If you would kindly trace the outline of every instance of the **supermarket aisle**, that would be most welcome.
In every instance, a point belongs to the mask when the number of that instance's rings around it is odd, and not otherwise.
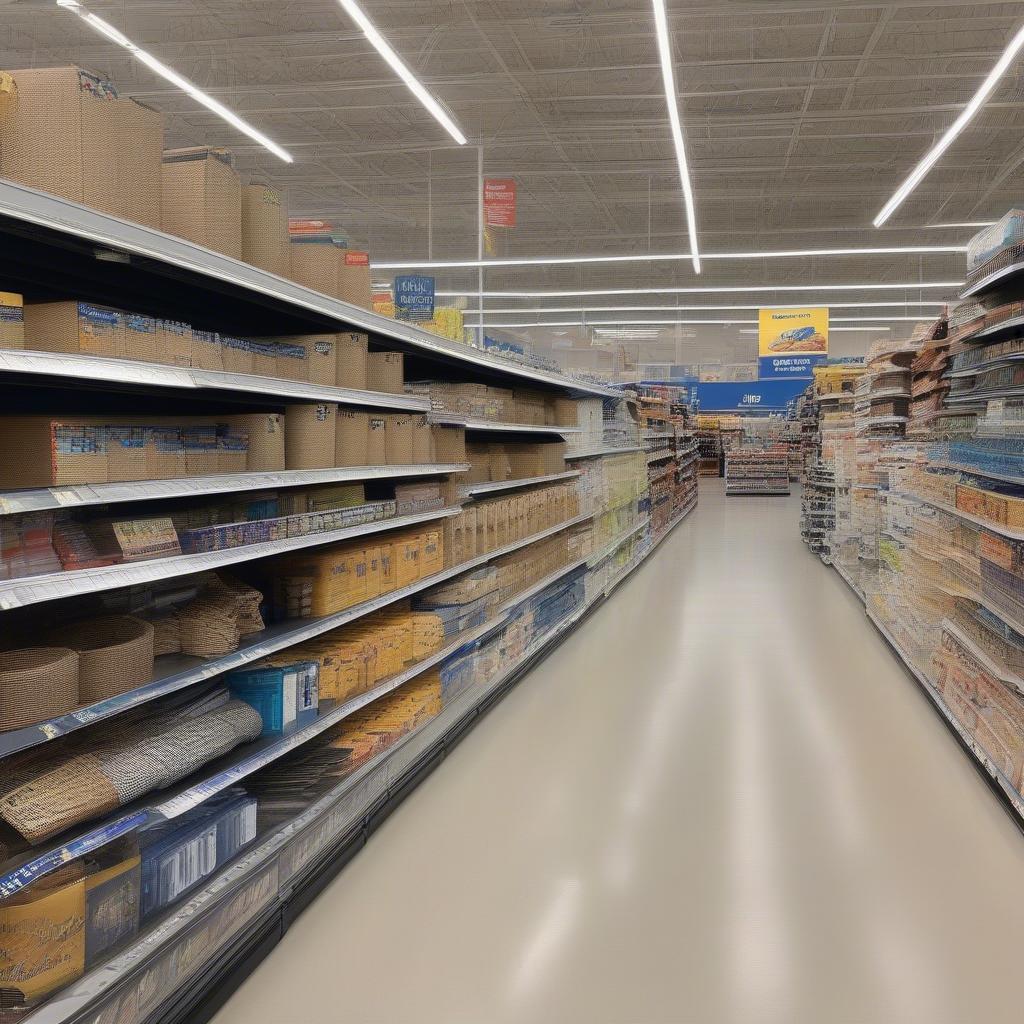
[[[614,599],[517,687],[383,827],[216,1018],[216,1024],[413,1024],[621,1024],[919,1024],[1001,1023],[1019,1019],[1018,960],[1024,933],[1024,841],[839,579],[801,546],[797,526],[799,498],[725,498],[716,480],[701,488],[700,506]]]

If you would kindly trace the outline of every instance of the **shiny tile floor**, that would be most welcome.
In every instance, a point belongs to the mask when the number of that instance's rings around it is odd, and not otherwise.
[[[629,582],[510,694],[407,801],[312,906],[216,1018],[216,1024],[734,1024],[999,1024],[1021,1020],[1024,933],[1024,840],[835,573],[807,552],[798,537],[799,498],[730,498],[714,480],[702,483],[700,505]]]

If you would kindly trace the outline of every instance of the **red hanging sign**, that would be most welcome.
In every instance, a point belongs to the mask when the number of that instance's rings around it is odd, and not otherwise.
[[[369,266],[369,257],[367,252],[353,251],[347,251],[344,260],[346,266]]]
[[[516,226],[516,184],[514,179],[485,179],[483,185],[484,222],[486,226],[512,228]]]

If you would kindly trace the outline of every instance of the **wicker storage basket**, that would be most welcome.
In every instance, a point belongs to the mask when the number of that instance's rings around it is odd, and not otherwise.
[[[382,416],[369,416],[367,451],[367,465],[377,466],[386,464],[386,419]]]
[[[336,386],[358,390],[367,390],[368,335],[360,333],[341,333],[336,336]]]
[[[77,651],[79,655],[79,698],[82,704],[89,704],[130,690],[149,682],[152,678],[154,659],[154,628],[150,623],[132,616],[108,616],[86,620],[62,627],[51,635],[51,639]]]
[[[264,624],[260,611],[263,596],[261,592],[245,584],[234,577],[227,574],[214,576],[207,588],[207,594],[213,596],[223,596],[235,601],[236,621],[240,635],[243,636],[264,630]]]
[[[385,438],[385,445],[386,465],[411,465],[413,461],[413,434],[412,417],[407,414],[385,416],[386,423]]]
[[[286,410],[285,448],[286,456],[286,466],[287,470],[329,468],[335,466],[336,422],[337,406],[324,403],[300,405],[289,405]]]
[[[180,623],[176,612],[171,612],[149,619],[154,629],[154,656],[158,657],[162,655],[179,653],[181,649],[181,638]]]
[[[259,184],[250,184],[242,188],[241,258],[244,262],[287,279],[290,271],[290,266],[287,213],[281,194],[278,190]]]
[[[368,465],[369,423],[369,414],[342,408],[338,412],[336,422],[336,464],[343,467]]]
[[[402,394],[404,389],[403,378],[404,357],[402,353],[396,352],[374,352],[367,355],[367,388],[372,391],[393,394]]]
[[[248,438],[248,452],[246,469],[251,472],[269,472],[285,470],[285,430],[284,417],[279,413],[257,413],[255,414],[240,414],[227,417],[228,422],[232,428],[245,433]]]
[[[31,648],[6,652],[0,660],[0,731],[22,728],[74,710],[79,704],[79,659],[76,652],[67,648]]]
[[[198,597],[179,611],[181,653],[199,657],[214,657],[230,653],[238,648],[240,640],[236,599],[224,596]]]

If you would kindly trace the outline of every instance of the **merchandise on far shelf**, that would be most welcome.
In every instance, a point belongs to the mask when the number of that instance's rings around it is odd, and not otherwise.
[[[789,448],[781,443],[758,446],[751,444],[741,444],[727,452],[725,459],[726,495],[788,495],[790,491],[789,470]]]

